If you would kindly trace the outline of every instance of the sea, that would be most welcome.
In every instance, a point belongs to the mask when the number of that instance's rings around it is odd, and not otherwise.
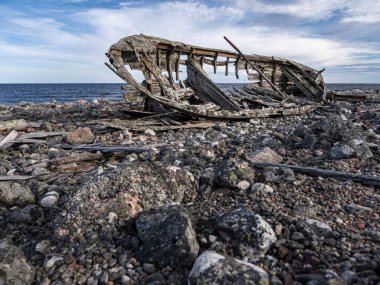
[[[47,103],[53,100],[60,103],[69,102],[80,100],[84,100],[91,101],[95,99],[101,100],[118,101],[122,101],[122,93],[121,86],[126,84],[118,83],[95,83],[73,84],[69,83],[67,84],[0,84],[0,105],[12,105],[26,102],[37,103]],[[359,89],[365,91],[376,90],[380,90],[380,84],[327,84],[328,90],[348,90]],[[242,85],[241,83],[216,83],[223,90]]]

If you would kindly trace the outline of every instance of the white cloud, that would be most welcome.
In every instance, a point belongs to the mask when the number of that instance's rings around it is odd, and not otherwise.
[[[363,43],[357,44],[311,36],[304,31],[294,30],[285,31],[279,27],[251,26],[240,25],[245,13],[239,5],[232,7],[224,6],[212,7],[199,3],[170,1],[148,6],[130,6],[117,9],[92,9],[72,15],[76,25],[86,25],[91,28],[91,32],[79,34],[67,31],[65,24],[52,18],[30,18],[19,16],[9,20],[13,33],[32,40],[29,45],[12,44],[4,40],[0,43],[0,69],[5,70],[6,66],[13,66],[10,73],[0,73],[0,78],[4,82],[120,82],[119,78],[109,71],[102,63],[107,60],[104,54],[113,43],[125,36],[142,33],[166,38],[196,45],[233,50],[222,38],[225,34],[246,53],[252,53],[289,58],[317,68],[369,63],[366,54],[379,56],[379,52],[373,44]],[[331,0],[331,3],[323,0],[316,0],[320,5],[313,16],[310,1],[297,1],[293,4],[283,4],[285,12],[296,15],[300,10],[304,15],[316,19],[335,11],[332,4],[337,5],[347,0]],[[268,4],[258,7],[267,13],[272,10]],[[247,1],[240,0],[238,4]]]
[[[275,4],[266,2],[262,0],[235,0],[235,6],[243,9],[247,9],[255,13],[266,13],[290,15],[290,16],[310,21],[317,21],[329,19],[338,13],[342,14],[342,23],[362,23],[367,24],[380,22],[380,2],[371,0],[298,0],[287,3],[281,3]]]

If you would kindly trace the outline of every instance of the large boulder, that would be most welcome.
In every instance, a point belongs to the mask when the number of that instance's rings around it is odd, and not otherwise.
[[[197,184],[192,174],[180,168],[157,162],[145,162],[136,161],[132,162],[125,162],[118,164],[116,169],[111,169],[96,177],[92,177],[80,187],[67,203],[66,208],[53,222],[57,237],[62,238],[66,237],[72,239],[76,237],[81,238],[84,234],[89,235],[96,233],[97,238],[103,238],[108,239],[114,230],[128,223],[131,219],[136,217],[140,212],[165,205],[193,202],[197,195]]]
[[[269,278],[267,273],[259,267],[247,262],[240,261],[229,256],[224,256],[212,251],[206,251],[199,256],[194,264],[189,276],[188,281],[189,285],[207,284],[207,285],[242,284],[248,284],[252,285],[259,284],[264,285],[269,284]]]
[[[35,273],[33,267],[27,262],[23,251],[9,242],[7,239],[2,239],[0,242],[0,285],[5,285],[9,284],[16,285],[25,285],[32,284],[34,280]]]
[[[8,207],[18,206],[21,207],[25,206],[29,204],[33,204],[35,202],[35,198],[33,194],[29,188],[20,184],[11,182],[0,182],[0,204],[2,204]]]
[[[136,226],[139,238],[143,242],[138,253],[139,261],[153,263],[162,267],[169,266],[177,268],[187,268],[191,266],[195,260],[198,254],[199,246],[196,238],[196,234],[192,226],[191,220],[186,211],[181,205],[173,205],[169,206],[165,206],[142,213],[136,220]]]
[[[232,241],[234,240],[249,246],[252,248],[251,253],[259,255],[263,255],[276,240],[276,236],[270,225],[259,215],[249,210],[241,208],[239,208],[223,214],[217,218],[216,228],[220,235],[226,240]]]

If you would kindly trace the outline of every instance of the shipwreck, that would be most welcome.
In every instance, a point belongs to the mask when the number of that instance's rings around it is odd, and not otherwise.
[[[200,47],[160,38],[143,35],[135,35],[120,39],[117,43],[113,44],[106,54],[109,60],[107,66],[129,84],[123,87],[125,99],[139,97],[143,98],[140,109],[127,110],[127,112],[148,116],[156,116],[173,114],[185,116],[195,119],[238,120],[265,117],[302,114],[314,110],[317,105],[326,100],[326,88],[322,74],[323,70],[319,71],[299,63],[284,58],[243,54],[229,39],[225,38],[235,51]],[[226,76],[232,71],[238,79],[244,76],[248,83],[239,88],[235,87],[227,93],[223,92],[211,79],[206,70],[205,65],[210,65],[208,69],[216,73],[217,69],[223,69]],[[140,70],[145,79],[141,84],[134,78],[129,70]],[[187,78],[180,81],[181,68],[186,70]]]

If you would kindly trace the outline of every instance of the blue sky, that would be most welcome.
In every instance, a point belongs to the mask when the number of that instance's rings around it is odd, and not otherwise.
[[[247,54],[251,53],[284,57],[301,62],[317,69],[327,68],[324,74],[326,82],[353,83],[380,83],[380,0],[250,0],[167,1],[149,0],[17,0],[1,0],[0,6],[0,83],[121,82],[118,78],[104,66],[105,54],[111,44],[125,36],[142,33],[198,45],[226,49],[231,49],[223,39],[224,34],[233,41]]]

